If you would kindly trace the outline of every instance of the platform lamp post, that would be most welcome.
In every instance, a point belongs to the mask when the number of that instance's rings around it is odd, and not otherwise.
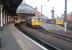
[[[64,31],[67,31],[67,0],[65,0],[65,6],[64,17]]]

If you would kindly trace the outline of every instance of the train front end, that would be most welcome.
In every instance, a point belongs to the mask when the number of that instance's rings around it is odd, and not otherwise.
[[[32,21],[32,26],[35,27],[40,27],[41,23],[40,20],[40,18],[36,17],[31,19]]]

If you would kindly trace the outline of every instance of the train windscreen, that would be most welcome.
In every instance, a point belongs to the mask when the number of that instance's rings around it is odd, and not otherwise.
[[[32,22],[39,22],[40,20],[40,18],[32,18]]]

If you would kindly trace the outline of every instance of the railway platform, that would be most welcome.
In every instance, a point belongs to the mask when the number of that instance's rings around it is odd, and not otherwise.
[[[2,30],[0,30],[1,40],[1,46],[0,50],[48,50],[48,49],[44,47],[30,38],[17,29],[14,25],[14,23],[7,23],[9,24],[5,24]]]
[[[19,45],[16,40],[12,34],[12,33],[9,28],[10,28],[9,25],[10,24],[8,24],[4,26],[3,29],[4,30],[0,30],[1,40],[1,46],[0,50],[22,50],[22,49]]]

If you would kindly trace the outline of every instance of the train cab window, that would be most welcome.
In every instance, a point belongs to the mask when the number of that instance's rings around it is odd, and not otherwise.
[[[34,18],[35,21],[37,21],[37,18]]]
[[[36,19],[32,18],[31,21],[34,22],[35,20]]]
[[[36,22],[37,20],[39,23],[40,19],[41,18],[36,18]]]
[[[37,22],[39,20],[36,18],[34,18],[34,21]]]
[[[37,21],[40,21],[40,18],[37,18]]]
[[[31,21],[34,22],[39,22],[40,20],[40,18],[32,18]]]

